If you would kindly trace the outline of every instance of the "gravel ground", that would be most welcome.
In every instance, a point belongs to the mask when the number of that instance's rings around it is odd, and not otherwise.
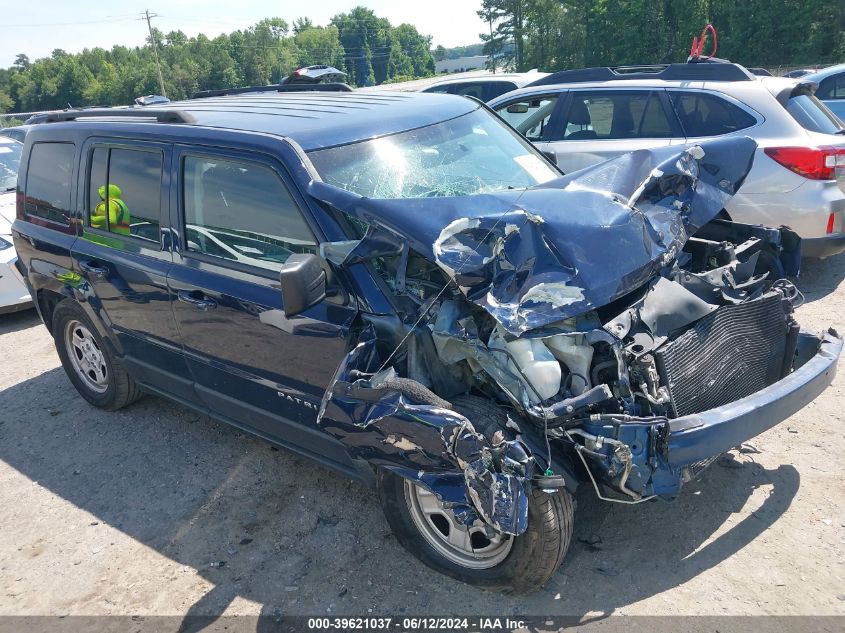
[[[118,413],[99,412],[80,399],[64,374],[47,331],[32,311],[0,319],[0,614],[350,614],[494,613],[499,614],[845,614],[845,484],[844,377],[802,412],[715,463],[673,503],[656,502],[631,507],[611,506],[595,500],[587,486],[579,490],[576,535],[562,569],[543,590],[526,597],[507,597],[466,586],[429,570],[405,552],[392,536],[372,492],[329,471],[152,395]],[[807,299],[798,316],[803,325],[818,329],[832,325],[845,332],[845,255],[822,262],[806,262],[800,285]]]

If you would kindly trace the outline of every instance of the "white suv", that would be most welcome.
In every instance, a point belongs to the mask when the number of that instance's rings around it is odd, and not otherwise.
[[[816,85],[805,80],[755,76],[740,65],[729,63],[699,63],[649,67],[597,68],[558,72],[491,101],[489,105],[568,173],[636,149],[688,144],[729,135],[749,136],[759,143],[753,167],[741,189],[725,208],[731,219],[746,223],[792,227],[802,238],[802,253],[809,257],[826,257],[845,250],[845,182],[837,186],[837,171],[844,180],[845,152],[845,127],[813,94]]]
[[[549,75],[533,69],[523,73],[504,73],[494,74],[488,72],[473,76],[464,75],[439,81],[424,88],[419,92],[430,92],[445,93],[471,97],[488,102],[501,95],[530,84]]]

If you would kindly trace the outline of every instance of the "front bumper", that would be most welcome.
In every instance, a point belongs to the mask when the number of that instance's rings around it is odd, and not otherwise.
[[[817,238],[802,238],[801,245],[801,253],[802,257],[823,259],[840,253],[845,251],[845,234],[839,234]]]
[[[32,306],[32,300],[24,281],[15,265],[17,258],[14,248],[7,248],[0,251],[0,314],[26,309]]]
[[[738,446],[792,416],[821,394],[832,382],[836,373],[836,365],[843,348],[843,340],[832,329],[821,336],[802,331],[799,336],[796,369],[783,379],[747,397],[707,411],[652,424],[642,422],[612,426],[585,424],[583,428],[591,434],[617,438],[630,447],[633,464],[626,487],[641,495],[673,496],[679,492],[685,480],[718,455]],[[612,486],[618,485],[619,468],[609,464],[602,468],[602,478]]]

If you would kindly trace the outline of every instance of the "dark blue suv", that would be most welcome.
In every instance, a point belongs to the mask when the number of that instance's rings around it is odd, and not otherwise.
[[[573,525],[573,492],[583,481],[602,499],[626,504],[671,497],[718,455],[790,416],[830,385],[842,344],[835,332],[802,332],[791,313],[801,294],[787,278],[798,273],[800,241],[792,231],[732,223],[721,212],[750,169],[756,144],[747,138],[710,142],[687,149],[641,150],[566,177],[493,113],[472,99],[433,94],[264,91],[129,108],[69,111],[42,116],[27,134],[20,170],[14,238],[21,270],[72,384],[92,405],[114,411],[148,392],[164,396],[376,486],[396,537],[425,564],[467,582],[506,591],[531,591],[550,578],[567,552]]]

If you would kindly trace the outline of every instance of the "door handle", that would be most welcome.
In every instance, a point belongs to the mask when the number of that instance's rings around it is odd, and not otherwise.
[[[186,303],[200,310],[205,311],[216,308],[218,303],[215,300],[205,297],[197,291],[180,291],[176,293],[179,301]]]
[[[83,261],[85,260],[79,262],[80,268],[89,275],[96,278],[105,278],[108,274],[108,268],[95,265],[95,264],[89,261]]]

